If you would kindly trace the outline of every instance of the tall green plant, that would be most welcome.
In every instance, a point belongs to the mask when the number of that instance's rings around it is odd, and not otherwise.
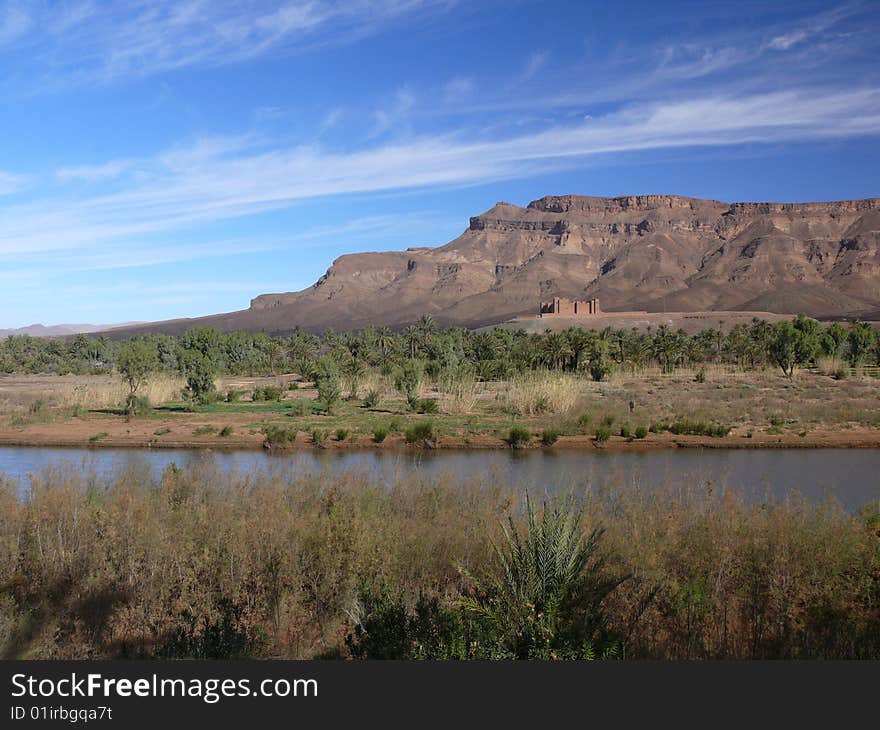
[[[583,511],[570,505],[550,507],[545,505],[541,518],[537,519],[532,503],[526,498],[526,531],[521,534],[511,518],[504,532],[504,542],[495,548],[500,569],[477,596],[464,599],[464,607],[487,622],[495,635],[513,657],[523,659],[581,659],[616,656],[620,643],[608,627],[602,603],[624,579],[607,576],[598,548],[604,531],[599,527],[586,534],[581,527]]]

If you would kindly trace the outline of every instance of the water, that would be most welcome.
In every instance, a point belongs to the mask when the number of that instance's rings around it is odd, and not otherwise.
[[[99,480],[121,469],[141,469],[146,476],[158,476],[171,462],[182,468],[204,465],[223,471],[281,473],[287,475],[339,474],[354,471],[384,484],[415,474],[428,480],[440,476],[462,484],[479,480],[537,493],[553,493],[603,487],[649,489],[679,485],[717,491],[734,490],[751,502],[782,498],[796,492],[815,502],[832,494],[849,511],[880,499],[880,449],[770,449],[764,450],[680,449],[634,452],[613,452],[546,450],[515,452],[506,450],[468,451],[313,450],[271,454],[261,451],[215,451],[164,449],[151,450],[115,448],[83,449],[0,447],[0,472],[19,482],[21,490],[27,489],[30,474],[39,474],[48,469],[74,470]]]

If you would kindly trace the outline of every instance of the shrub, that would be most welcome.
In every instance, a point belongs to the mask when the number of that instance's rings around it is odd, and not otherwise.
[[[317,400],[327,413],[332,413],[334,407],[341,398],[341,389],[338,381],[330,379],[323,379],[318,381],[317,387],[318,395]]]
[[[701,368],[701,369],[697,371],[694,378],[695,382],[700,383],[705,383],[706,378],[705,369]]]
[[[511,448],[517,449],[523,447],[531,440],[532,436],[531,432],[521,427],[514,426],[510,429],[507,441]]]
[[[338,428],[335,432],[335,437],[337,441],[341,442],[346,440],[349,434],[349,430],[345,428]]]
[[[627,424],[623,424],[620,429],[620,436],[624,438],[630,438],[632,434],[631,433],[630,426]]]
[[[211,435],[217,432],[216,428],[207,424],[206,426],[199,427],[193,430],[192,434],[195,436]]]
[[[660,433],[665,432],[670,430],[670,425],[662,423],[652,423],[649,428],[650,433]]]
[[[153,432],[155,436],[160,436],[165,435],[169,433],[171,433],[172,429],[167,427],[163,427]]]
[[[274,425],[266,425],[261,430],[265,438],[264,444],[269,447],[282,447],[288,443],[295,442],[297,435],[297,430]]]
[[[625,579],[606,575],[603,559],[598,554],[603,532],[600,528],[584,534],[581,527],[583,512],[570,506],[551,508],[545,505],[541,519],[537,518],[527,496],[526,503],[526,531],[521,535],[511,518],[500,547],[496,549],[497,567],[494,574],[484,582],[478,595],[465,597],[462,602],[465,611],[485,622],[486,630],[494,645],[491,654],[495,656],[504,655],[518,659],[587,659],[615,657],[621,644],[609,627],[603,605],[609,596]]]
[[[608,441],[612,434],[610,427],[605,426],[601,426],[596,429],[594,433],[594,437],[596,442],[602,443]]]
[[[418,394],[423,373],[423,366],[420,360],[409,359],[402,366],[395,379],[395,388],[405,396],[407,403],[411,410],[416,410],[419,404]]]
[[[294,417],[300,417],[306,415],[308,410],[310,411],[309,405],[304,399],[297,399],[289,402],[288,408],[290,409],[289,416]]]
[[[477,586],[458,602],[420,596],[412,612],[408,609],[402,592],[383,586],[379,589],[362,589],[358,602],[360,618],[345,641],[352,657],[358,659],[496,659],[582,659],[611,658],[619,654],[620,641],[608,624],[604,603],[624,580],[607,575],[598,552],[602,531],[582,532],[580,511],[547,507],[539,521],[527,500],[526,530],[522,535],[511,520],[501,545],[496,550],[495,567],[476,580]]]
[[[607,427],[611,427],[614,423],[614,419],[615,420],[614,416],[610,414],[607,414],[602,417],[601,424]]]
[[[340,372],[337,364],[331,357],[326,356],[319,359],[316,364],[315,371],[313,375],[317,390],[317,401],[325,409],[327,413],[331,413],[334,407],[341,398]]]
[[[542,445],[549,447],[555,444],[560,436],[560,432],[557,429],[548,428],[543,430],[541,437],[541,441]]]
[[[142,416],[149,415],[152,411],[152,405],[148,397],[144,396],[136,396],[131,399],[130,411],[133,415]]]
[[[419,444],[426,448],[436,448],[439,438],[438,430],[433,422],[429,420],[415,422],[407,428],[404,433],[404,439],[407,444]]]
[[[156,648],[154,658],[161,659],[235,659],[252,658],[262,655],[267,641],[267,634],[262,630],[249,626],[243,619],[244,607],[224,598],[217,601],[217,618],[206,616],[198,617],[188,608],[183,610],[175,626]]]
[[[588,413],[584,413],[579,416],[577,420],[577,425],[580,429],[585,430],[588,428],[591,421],[591,415]]]
[[[292,380],[287,383],[287,390],[290,391],[295,391],[299,389],[299,385],[297,381],[293,380]]]
[[[254,388],[252,399],[256,402],[265,401],[281,401],[283,392],[280,387],[268,385],[261,387]]]
[[[645,426],[639,425],[635,430],[634,435],[636,439],[642,439],[646,438],[648,431]]]
[[[375,389],[371,389],[366,395],[363,400],[363,407],[369,409],[373,409],[377,407],[380,401],[381,395],[379,391]]]
[[[418,401],[416,409],[418,413],[425,414],[436,414],[439,410],[439,402],[435,399],[422,399]]]
[[[594,360],[589,367],[591,377],[594,381],[599,382],[603,380],[611,371],[610,366],[605,361],[599,360]]]
[[[230,425],[222,427],[224,428],[219,432],[219,437],[230,437],[234,432],[234,428]]]
[[[388,428],[380,426],[377,426],[372,429],[372,438],[375,443],[382,443],[386,438],[388,434]]]
[[[326,448],[329,437],[329,430],[314,428],[311,432],[311,440],[313,445],[320,448]]]
[[[675,435],[699,435],[713,437],[725,437],[730,431],[730,427],[727,427],[700,422],[685,420],[681,420],[673,423],[668,426],[668,430]]]
[[[89,438],[89,442],[98,442],[108,438],[109,434],[106,432],[101,432],[94,435]]]
[[[228,403],[235,403],[239,401],[243,392],[235,390],[230,390],[226,392],[225,401]]]

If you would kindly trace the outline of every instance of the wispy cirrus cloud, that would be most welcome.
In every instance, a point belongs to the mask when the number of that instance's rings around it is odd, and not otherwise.
[[[22,6],[10,4],[4,8],[0,8],[0,46],[11,43],[25,34],[31,28],[31,18]]]
[[[22,175],[7,173],[0,170],[0,196],[7,195],[17,192],[26,186],[26,177]]]
[[[528,81],[532,79],[546,66],[549,56],[548,52],[544,51],[540,52],[534,52],[530,54],[520,75],[520,81]]]
[[[93,2],[75,2],[58,7],[51,4],[9,4],[0,10],[0,50],[27,52],[32,73],[65,85],[76,80],[110,82],[122,78],[145,76],[193,66],[219,66],[253,59],[271,52],[285,52],[315,45],[348,42],[382,30],[392,23],[430,11],[440,12],[455,4],[447,0],[260,0],[251,4],[231,0],[131,0],[125,3],[97,5]]]
[[[63,181],[74,181],[90,183],[108,180],[118,177],[131,169],[135,162],[131,160],[113,160],[97,165],[85,165],[61,168],[56,171],[56,177]]]
[[[858,2],[850,2],[816,15],[788,30],[772,37],[766,44],[767,48],[777,51],[786,51],[803,42],[816,37],[831,29],[840,21],[857,13],[863,9],[863,4]]]
[[[286,208],[314,198],[463,185],[526,177],[555,169],[585,164],[587,160],[615,153],[688,147],[787,142],[880,134],[880,87],[843,91],[812,88],[747,96],[712,96],[665,103],[636,104],[575,124],[552,126],[526,134],[478,139],[455,135],[422,136],[405,142],[380,144],[348,153],[312,145],[289,147],[247,137],[213,138],[146,159],[137,175],[121,177],[116,188],[101,195],[56,200],[49,197],[23,205],[0,208],[0,254],[69,249],[143,239],[159,232],[183,230],[199,225]],[[115,170],[117,165],[110,160],[97,168]]]

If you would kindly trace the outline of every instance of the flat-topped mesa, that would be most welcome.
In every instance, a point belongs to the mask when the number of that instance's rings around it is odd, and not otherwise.
[[[825,202],[786,203],[764,202],[747,202],[731,203],[725,215],[824,215],[851,215],[880,209],[880,198],[869,198],[865,199]]]
[[[529,203],[526,208],[551,213],[569,213],[574,212],[600,214],[611,214],[624,211],[647,211],[661,209],[680,209],[693,210],[711,208],[727,208],[729,204],[719,201],[674,195],[649,194],[632,196],[606,197],[582,196],[575,195],[547,196]]]
[[[731,203],[676,195],[642,195],[611,197],[563,195],[542,197],[522,207],[501,201],[473,219],[461,235],[437,249],[414,245],[405,251],[347,254],[336,259],[319,281],[303,291],[262,295],[252,300],[250,313],[234,321],[258,322],[268,331],[291,331],[297,324],[317,331],[327,326],[350,329],[371,324],[402,326],[429,312],[438,323],[478,326],[520,316],[534,316],[537,303],[543,301],[541,316],[589,317],[601,312],[632,312],[738,310],[834,317],[880,318],[880,199],[798,203],[756,202]],[[231,316],[218,321],[226,328],[234,320]]]

